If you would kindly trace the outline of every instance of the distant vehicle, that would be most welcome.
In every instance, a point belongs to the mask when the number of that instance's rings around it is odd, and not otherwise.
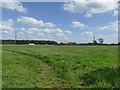
[[[33,43],[29,43],[28,45],[32,46],[36,44]]]

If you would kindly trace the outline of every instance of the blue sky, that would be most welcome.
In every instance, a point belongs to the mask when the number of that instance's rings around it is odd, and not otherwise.
[[[8,2],[4,2],[2,8],[2,20],[3,24],[2,33],[2,39],[15,39],[15,31],[17,31],[17,39],[22,39],[27,40],[25,39],[50,40],[54,40],[59,42],[62,41],[73,41],[81,43],[92,42],[94,36],[95,36],[97,40],[99,38],[103,38],[105,43],[117,43],[118,32],[117,27],[118,17],[116,12],[117,12],[116,2],[112,3],[110,8],[106,3],[106,2],[95,3],[89,2],[89,4],[75,2],[76,4],[77,5],[72,7],[73,3],[55,2],[22,2],[17,6],[20,8],[15,7]],[[103,6],[99,6],[103,3],[104,3]],[[86,10],[85,7],[89,7]],[[9,7],[6,5],[10,5]],[[90,7],[88,6],[93,5]],[[84,0],[86,1],[85,3],[88,1]],[[12,4],[14,3],[13,1]],[[105,7],[106,9],[103,8]]]

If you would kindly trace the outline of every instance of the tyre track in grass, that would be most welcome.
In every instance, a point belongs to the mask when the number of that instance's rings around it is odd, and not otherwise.
[[[41,87],[44,88],[51,88],[55,87],[58,88],[62,87],[61,82],[60,84],[60,79],[58,78],[57,77],[55,74],[54,70],[53,72],[50,66],[38,58],[29,54],[24,53],[20,52],[18,52],[10,50],[3,49],[3,54],[5,52],[10,54],[13,55],[11,54],[15,55],[13,57],[19,56],[19,58],[23,57],[22,58],[24,57],[34,59],[35,61],[38,65],[39,66],[42,68],[41,78],[44,78],[45,87]],[[36,82],[31,83],[35,85],[32,86],[38,87],[40,86],[35,86]],[[39,82],[36,83],[39,84]]]

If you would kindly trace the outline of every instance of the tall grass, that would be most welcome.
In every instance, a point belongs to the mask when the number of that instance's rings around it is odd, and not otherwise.
[[[29,55],[38,58],[46,63],[51,66],[53,71],[55,71],[56,74],[59,79],[60,77],[61,84],[62,82],[63,87],[70,87],[74,88],[85,87],[118,87],[118,76],[116,72],[116,71],[118,72],[117,65],[118,67],[118,47],[116,46],[98,46],[94,47],[82,46],[3,46],[3,50],[7,50],[15,52],[22,54]]]

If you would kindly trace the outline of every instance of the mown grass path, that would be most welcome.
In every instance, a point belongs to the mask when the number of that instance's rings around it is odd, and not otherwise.
[[[45,63],[39,59],[36,58],[31,56],[26,55],[13,52],[3,50],[2,53],[3,57],[2,55],[3,71],[2,70],[3,75],[2,80],[3,78],[2,87],[5,88],[32,88],[36,87],[41,88],[46,88],[61,87],[60,82],[59,84],[59,80],[51,69],[52,68]]]

